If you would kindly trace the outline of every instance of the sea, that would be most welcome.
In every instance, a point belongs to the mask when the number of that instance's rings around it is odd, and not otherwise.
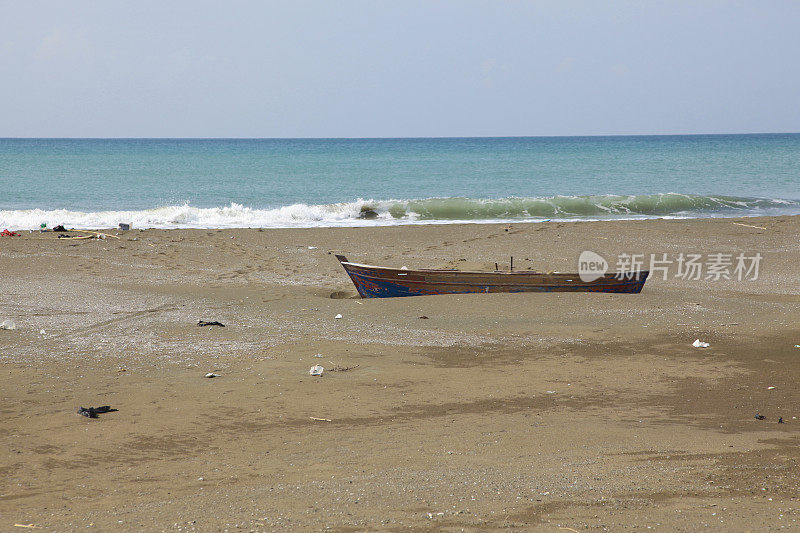
[[[113,228],[124,222],[136,228],[277,228],[497,222],[507,223],[625,219],[731,217],[800,214],[800,134],[459,138],[279,139],[0,139],[0,229],[27,230],[60,225],[75,228]]]

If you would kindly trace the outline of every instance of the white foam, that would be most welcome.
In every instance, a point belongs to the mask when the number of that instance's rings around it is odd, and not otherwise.
[[[368,225],[371,221],[358,218],[363,205],[375,205],[372,201],[359,200],[355,202],[323,205],[296,204],[272,209],[256,209],[233,203],[225,207],[199,208],[186,204],[136,211],[130,210],[89,212],[62,210],[0,210],[0,227],[18,230],[38,229],[43,222],[50,228],[63,223],[64,227],[80,229],[115,228],[121,222],[130,223],[133,228],[231,228],[254,227],[304,227],[348,225]],[[387,221],[392,217],[385,211],[378,218]]]

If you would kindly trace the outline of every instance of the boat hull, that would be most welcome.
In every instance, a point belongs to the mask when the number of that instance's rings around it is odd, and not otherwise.
[[[614,274],[607,274],[595,280],[587,282],[582,281],[578,274],[547,274],[523,271],[513,272],[472,272],[441,270],[408,270],[380,267],[348,262],[344,256],[337,256],[362,298],[382,298],[450,294],[544,292],[573,292],[640,293],[650,272],[645,271],[633,272],[621,279]]]

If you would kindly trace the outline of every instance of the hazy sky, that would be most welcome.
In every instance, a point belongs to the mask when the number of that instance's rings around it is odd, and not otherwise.
[[[0,0],[0,137],[348,137],[569,135],[691,133],[800,132],[800,1],[664,1],[660,2],[546,1],[296,1],[58,1]]]

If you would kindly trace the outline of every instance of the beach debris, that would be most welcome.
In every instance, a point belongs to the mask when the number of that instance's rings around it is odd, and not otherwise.
[[[21,236],[20,234],[14,231],[9,231],[8,229],[4,229],[1,233],[0,231],[0,236],[5,237]]]
[[[216,321],[207,321],[199,320],[197,325],[201,327],[208,326],[215,326],[226,327],[225,325],[220,322]]]
[[[361,365],[353,365],[355,366],[347,367],[339,367],[337,366],[329,369],[329,371],[334,372],[344,372],[352,370],[359,367]]]
[[[765,420],[766,418],[766,417],[757,413],[754,418],[757,420]]]
[[[119,223],[119,229],[123,231],[127,231],[131,229],[131,225],[128,223]]]
[[[318,248],[319,247],[313,246],[308,246],[307,249],[310,250],[314,250]]]
[[[42,328],[39,332],[40,335],[45,335],[46,333],[47,332],[43,329]]]
[[[0,329],[3,330],[15,330],[16,326],[15,322],[11,319],[7,319],[0,323]]]
[[[314,417],[309,417],[311,420],[316,421],[332,422],[332,420],[330,419]]]
[[[776,388],[775,386],[771,386],[767,387],[767,390],[772,390]]]
[[[40,529],[40,527],[33,524],[34,523],[27,524],[23,524],[15,523],[14,526],[17,527],[23,528]]]
[[[785,423],[784,422],[782,417],[779,417],[778,423],[781,424]]]
[[[339,314],[335,315],[334,319],[341,319],[343,318],[342,314]]]
[[[800,344],[795,344],[794,347],[796,348],[800,348]]]
[[[423,315],[421,316],[417,317],[420,319],[429,319],[429,317],[424,315]]]
[[[322,358],[325,356],[321,353],[316,353],[318,354],[314,354],[314,357],[318,358]]]
[[[88,408],[80,407],[77,412],[79,414],[86,417],[91,418],[98,418],[98,414],[106,413],[111,412],[116,412],[118,409],[112,409],[110,406],[106,405],[95,408],[93,407]]]
[[[52,231],[55,232],[64,232],[68,231],[63,225],[63,223],[52,228]]]
[[[401,266],[400,270],[408,270],[408,267],[404,265],[402,266]]]
[[[86,233],[90,233],[92,235],[75,235],[59,234],[57,238],[61,239],[84,240],[92,239],[103,240],[110,238],[121,239],[118,236],[109,234],[91,231],[86,230]]]
[[[220,375],[212,372],[208,372],[210,373],[206,373],[204,377],[207,378],[211,378],[220,377]]]
[[[86,230],[89,233],[91,233],[96,236],[97,239],[105,240],[107,238],[114,238],[119,240],[121,238],[118,236],[105,233]]]
[[[701,339],[696,339],[692,344],[693,347],[698,348],[706,348],[710,346],[710,343],[699,340]]]
[[[324,368],[320,365],[315,365],[310,368],[309,373],[312,376],[320,376],[324,373]]]

